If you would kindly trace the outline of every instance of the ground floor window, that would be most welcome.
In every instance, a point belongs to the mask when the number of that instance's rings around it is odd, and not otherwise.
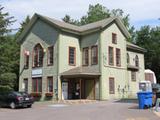
[[[28,92],[28,79],[26,77],[23,81],[24,87],[24,91],[27,92]]]
[[[136,81],[136,72],[135,71],[131,71],[131,79],[132,81]]]
[[[39,78],[32,78],[32,92],[42,92],[42,78],[41,77]]]
[[[113,77],[110,77],[109,80],[109,93],[111,94],[115,94],[115,82]]]
[[[53,92],[53,77],[48,77],[47,80],[47,92]]]

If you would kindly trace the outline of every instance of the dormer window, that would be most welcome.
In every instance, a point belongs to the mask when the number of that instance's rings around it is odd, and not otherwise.
[[[117,34],[116,33],[112,33],[112,42],[113,44],[117,44]]]
[[[139,59],[137,55],[136,54],[135,61],[135,66],[138,67],[139,67]]]
[[[43,49],[41,45],[39,44],[38,44],[34,47],[33,54],[33,67],[42,67],[43,65]]]

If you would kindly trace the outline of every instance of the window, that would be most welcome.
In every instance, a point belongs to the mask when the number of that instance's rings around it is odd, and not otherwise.
[[[26,77],[23,81],[23,86],[24,84],[23,88],[24,86],[24,91],[27,92],[28,92],[28,79]]]
[[[75,65],[76,63],[75,64],[76,51],[75,47],[69,47],[69,65]]]
[[[112,43],[117,44],[117,34],[113,33],[112,34]]]
[[[53,92],[53,77],[48,77],[47,80],[47,92]]]
[[[138,67],[139,67],[139,59],[137,55],[136,54],[135,61],[135,66]]]
[[[109,65],[114,65],[114,58],[113,47],[109,47]]]
[[[29,68],[29,51],[25,51],[24,56],[24,67],[25,69]]]
[[[116,48],[116,64],[117,66],[121,66],[121,54],[120,49]]]
[[[145,73],[145,80],[148,80],[152,82],[150,83],[154,83],[154,76],[153,75],[155,74],[151,73]]]
[[[86,66],[89,64],[89,51],[88,46],[87,48],[83,48],[82,59],[82,63],[85,67]]]
[[[130,64],[130,57],[128,53],[127,54],[127,64]]]
[[[92,46],[91,49],[91,63],[92,65],[96,65],[98,62],[98,50],[97,46]]]
[[[33,56],[33,67],[42,67],[43,65],[43,49],[41,45],[39,44],[38,44],[34,47]]]
[[[135,71],[131,71],[131,79],[132,81],[136,81],[136,72]]]
[[[48,63],[48,65],[53,65],[54,60],[53,62],[54,54],[54,47],[52,46],[50,47],[48,47],[48,57],[47,55],[48,59],[47,57]]]
[[[32,81],[32,92],[42,92],[42,78],[33,78]]]
[[[110,77],[109,80],[109,93],[111,94],[115,94],[115,87],[114,78]]]

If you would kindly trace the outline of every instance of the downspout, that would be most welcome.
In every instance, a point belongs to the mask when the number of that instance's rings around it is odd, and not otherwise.
[[[102,94],[103,96],[102,91],[103,91],[102,88],[102,70],[103,66],[102,68],[103,63],[101,62],[103,62],[102,53],[102,41],[101,34],[102,36],[102,32],[100,29],[100,31],[99,35],[100,33],[99,38],[99,69],[101,76],[100,74],[99,83],[99,99],[102,100]]]
[[[56,100],[59,100],[59,66],[60,68],[59,62],[60,58],[59,60],[60,54],[59,56],[60,51],[59,53],[60,49],[60,30],[59,33],[57,43],[57,78],[56,87],[57,85],[56,92]]]

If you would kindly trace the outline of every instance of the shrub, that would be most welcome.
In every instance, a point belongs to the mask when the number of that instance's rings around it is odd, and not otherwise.
[[[53,93],[45,93],[45,96],[48,97],[52,97],[53,95]]]
[[[0,92],[6,92],[14,90],[13,89],[7,85],[5,86],[0,85]]]

